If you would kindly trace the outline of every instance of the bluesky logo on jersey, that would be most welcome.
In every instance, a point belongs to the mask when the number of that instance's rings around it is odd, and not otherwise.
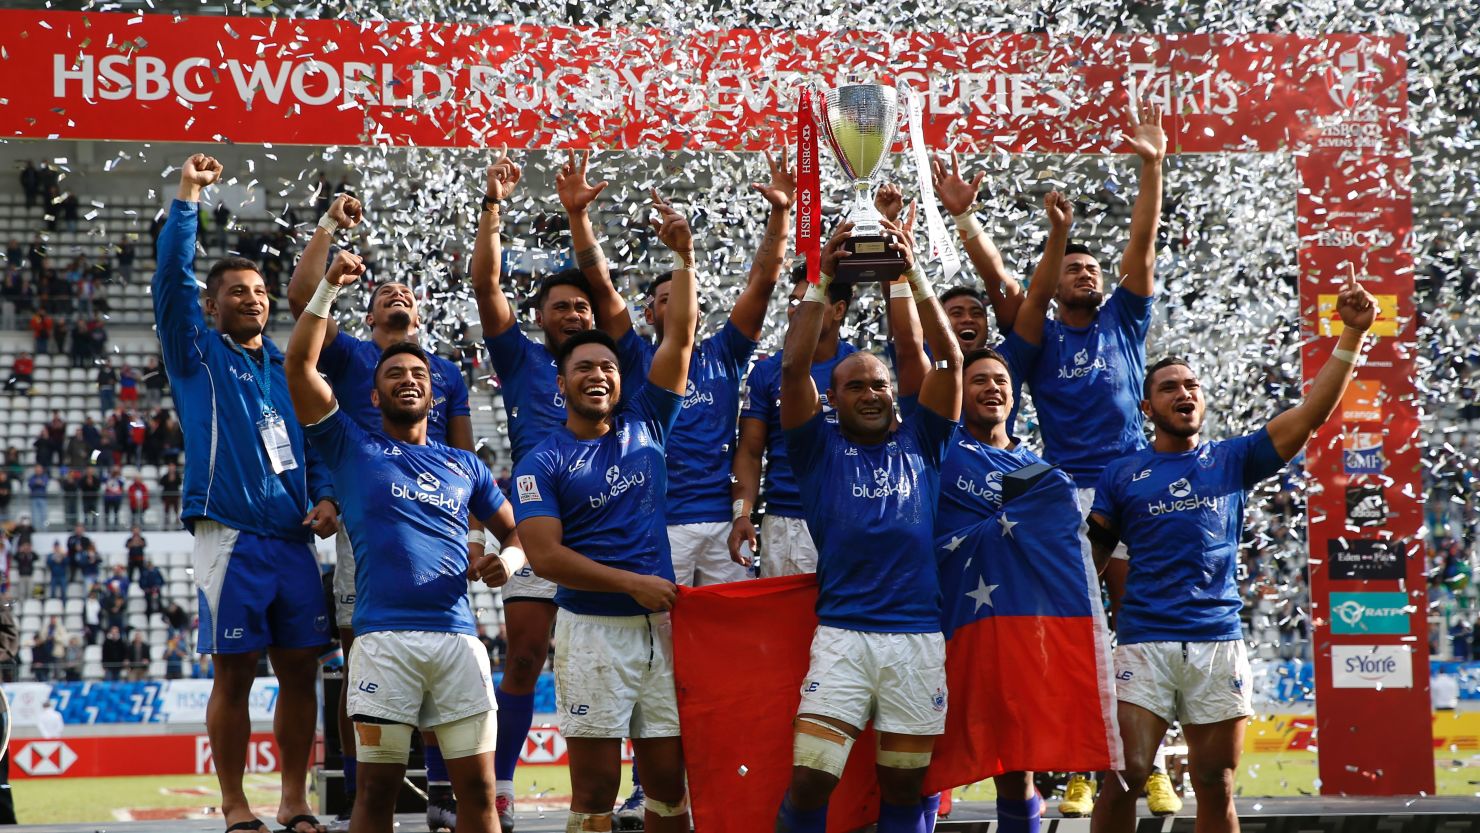
[[[892,480],[888,470],[883,468],[874,468],[873,473],[873,481],[876,487],[870,488],[867,484],[855,483],[852,487],[852,495],[857,498],[880,499],[895,495],[903,499],[910,496],[912,489],[910,481],[907,477],[902,477],[897,481]]]
[[[1227,496],[1211,497],[1200,496],[1195,493],[1190,482],[1185,478],[1181,478],[1168,485],[1168,492],[1171,497],[1170,501],[1164,499],[1147,503],[1147,512],[1153,517],[1175,512],[1196,511],[1204,509],[1215,512],[1221,512],[1228,499]]]
[[[605,472],[605,477],[608,487],[606,491],[588,497],[589,504],[592,508],[599,509],[603,507],[611,500],[617,497],[634,487],[643,485],[646,481],[646,473],[641,471],[628,475],[624,475],[619,465],[614,464]]]
[[[955,485],[957,489],[982,500],[990,506],[995,508],[1001,505],[1002,475],[1001,471],[993,471],[987,474],[984,485],[978,485],[974,478],[969,478],[963,475],[959,475]]]
[[[1381,475],[1385,467],[1385,458],[1383,454],[1383,438],[1380,432],[1347,432],[1343,440],[1343,467],[1346,474],[1353,475]]]
[[[1383,525],[1387,520],[1389,513],[1382,484],[1349,484],[1346,490],[1347,521],[1349,526],[1358,527]]]
[[[682,404],[682,408],[697,407],[702,405],[713,406],[715,402],[713,394],[709,391],[700,389],[691,380],[687,384],[685,397]]]
[[[455,495],[449,495],[439,491],[442,483],[429,473],[420,473],[415,485],[398,482],[391,483],[391,493],[393,497],[423,504],[446,511],[455,515],[461,511],[464,488],[456,488]]]
[[[1333,634],[1358,635],[1376,634],[1401,635],[1409,633],[1411,611],[1406,594],[1399,592],[1334,592],[1330,594],[1331,615],[1330,621]]]
[[[1095,371],[1108,371],[1108,364],[1104,357],[1096,356],[1092,362],[1089,357],[1088,348],[1084,348],[1074,354],[1072,366],[1060,366],[1058,374],[1058,379],[1080,379]]]

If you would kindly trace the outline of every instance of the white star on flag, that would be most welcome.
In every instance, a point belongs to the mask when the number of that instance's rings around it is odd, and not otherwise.
[[[978,612],[983,605],[990,606],[994,606],[991,599],[991,594],[1000,585],[986,585],[983,579],[978,576],[978,586],[976,590],[967,592],[966,595],[976,601],[976,606],[973,612]]]
[[[967,538],[964,536],[953,536],[952,539],[943,547],[948,551],[954,552]]]
[[[1013,537],[1012,529],[1016,526],[1018,522],[1009,520],[1004,512],[1001,518],[1000,523],[1004,537]]]

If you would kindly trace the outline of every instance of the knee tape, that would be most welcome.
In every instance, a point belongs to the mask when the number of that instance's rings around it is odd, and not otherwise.
[[[882,739],[876,736],[876,764],[879,766],[905,770],[922,769],[928,767],[932,757],[932,751],[900,751],[883,749],[881,745]]]
[[[566,833],[609,833],[612,829],[612,813],[588,814],[571,811],[568,816]]]
[[[656,799],[649,795],[644,795],[644,809],[653,813],[657,816],[665,818],[682,816],[686,814],[689,808],[689,797],[687,791],[677,803],[669,803]]]
[[[367,763],[406,764],[409,757],[413,727],[407,724],[393,723],[377,723],[355,722],[354,727],[357,741],[356,754],[357,761]]]
[[[799,717],[796,722],[794,742],[794,765],[824,772],[837,777],[841,776],[854,740],[845,732],[826,722],[806,717]]]
[[[444,759],[462,758],[494,751],[496,746],[496,712],[487,711],[434,727],[437,742],[441,749]]]

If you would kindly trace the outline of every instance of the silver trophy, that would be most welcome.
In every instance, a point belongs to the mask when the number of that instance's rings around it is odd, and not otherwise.
[[[882,218],[873,203],[874,180],[894,143],[899,121],[898,97],[895,88],[879,84],[851,83],[832,89],[821,90],[816,98],[819,110],[817,121],[845,175],[852,180],[853,202],[844,219],[854,225],[844,246],[851,254],[839,262],[835,280],[847,283],[892,280],[906,271],[902,255],[891,247],[892,238],[881,225]]]

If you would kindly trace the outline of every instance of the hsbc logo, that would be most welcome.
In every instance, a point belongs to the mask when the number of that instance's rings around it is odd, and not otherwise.
[[[1350,51],[1339,55],[1333,64],[1327,68],[1326,74],[1330,99],[1341,109],[1350,110],[1370,101],[1373,82],[1378,72],[1368,57],[1359,51]]]
[[[78,759],[77,754],[64,742],[57,740],[38,740],[29,743],[13,754],[13,761],[27,774],[33,776],[54,776],[64,774]]]
[[[1315,245],[1321,247],[1329,247],[1375,249],[1390,247],[1397,238],[1387,229],[1332,229],[1328,228],[1316,233]]]
[[[549,764],[558,763],[565,759],[566,751],[566,742],[558,730],[551,728],[531,728],[521,749],[520,756],[521,763],[534,764]]]

